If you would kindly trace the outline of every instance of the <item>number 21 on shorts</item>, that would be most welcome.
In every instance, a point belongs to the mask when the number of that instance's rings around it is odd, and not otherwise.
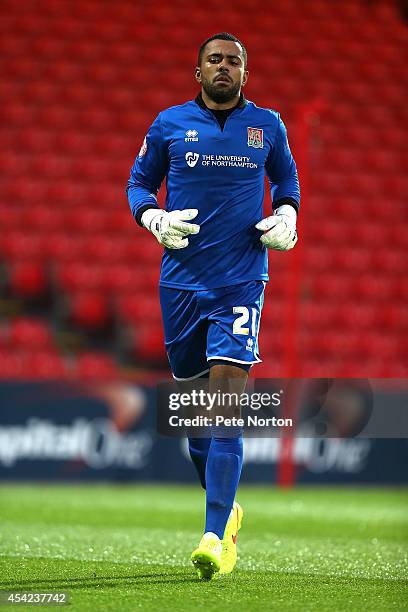
[[[232,313],[240,315],[233,321],[233,334],[250,336],[256,337],[256,325],[257,309],[253,307],[251,309],[251,335],[249,327],[245,325],[248,324],[250,317],[250,309],[244,306],[235,306]]]

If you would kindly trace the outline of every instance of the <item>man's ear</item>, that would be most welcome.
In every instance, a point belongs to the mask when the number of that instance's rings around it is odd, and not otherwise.
[[[247,70],[245,70],[244,73],[242,85],[243,87],[246,84],[249,76],[249,71]]]
[[[201,72],[200,67],[196,67],[195,70],[195,77],[197,81],[201,84]]]

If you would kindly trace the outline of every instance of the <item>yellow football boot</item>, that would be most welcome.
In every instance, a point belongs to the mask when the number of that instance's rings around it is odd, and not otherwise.
[[[197,571],[199,578],[206,580],[211,580],[217,575],[220,569],[221,563],[222,542],[217,535],[211,532],[207,532],[203,536],[197,549],[194,550],[191,556],[191,560]]]
[[[227,574],[231,573],[235,566],[237,561],[237,538],[239,529],[240,529],[243,516],[243,511],[241,506],[236,502],[234,502],[225,530],[222,542],[221,565],[219,572],[219,574]]]

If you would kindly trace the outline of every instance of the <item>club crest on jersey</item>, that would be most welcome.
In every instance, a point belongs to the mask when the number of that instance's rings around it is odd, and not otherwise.
[[[248,138],[247,142],[248,146],[256,148],[263,148],[263,129],[257,128],[247,127]]]

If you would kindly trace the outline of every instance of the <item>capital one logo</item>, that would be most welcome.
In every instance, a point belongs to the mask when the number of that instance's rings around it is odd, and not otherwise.
[[[185,156],[186,161],[189,167],[194,167],[197,163],[198,161],[200,156],[199,153],[187,152]]]

